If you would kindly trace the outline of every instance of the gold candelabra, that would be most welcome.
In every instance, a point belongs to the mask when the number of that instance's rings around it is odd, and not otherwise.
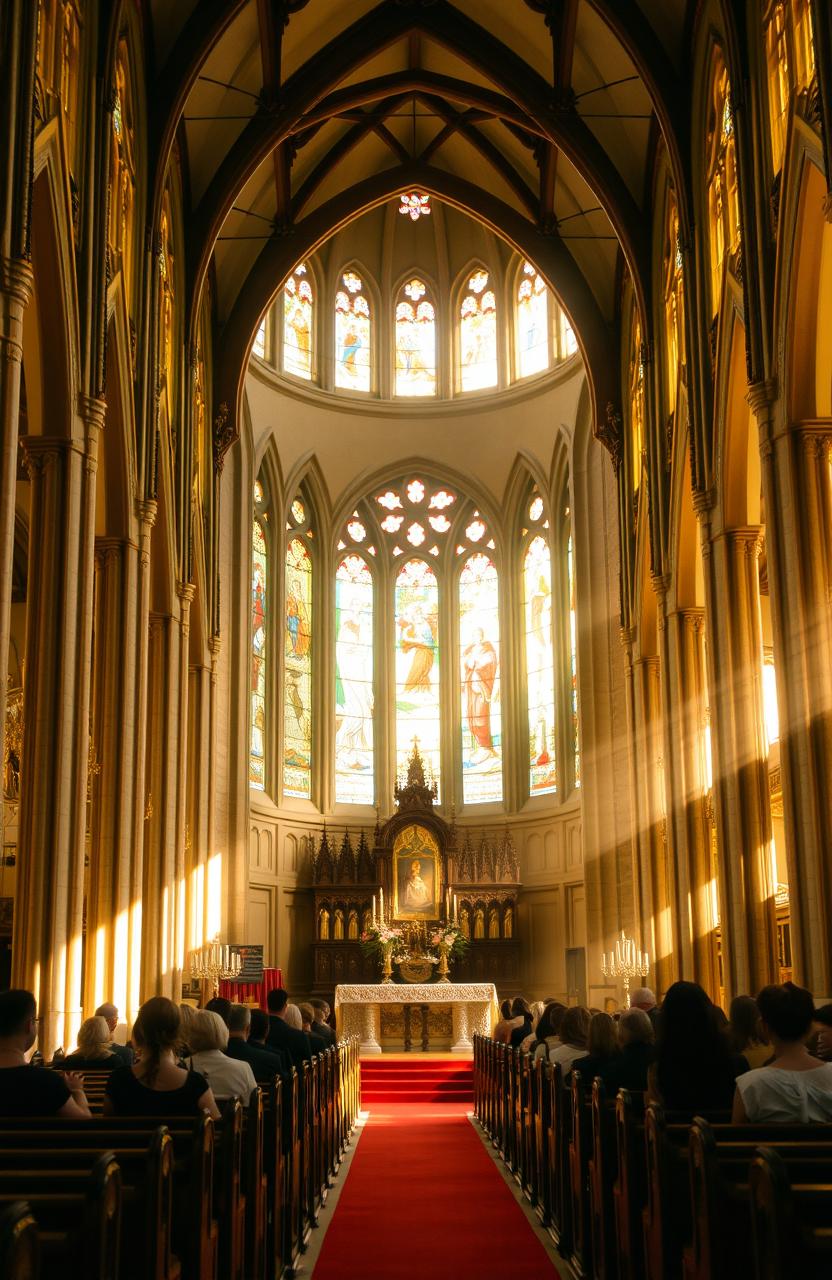
[[[233,951],[229,945],[220,943],[218,933],[214,939],[190,953],[190,970],[192,978],[211,983],[214,996],[218,995],[220,980],[236,979],[239,975],[242,967],[242,960],[239,952]]]
[[[615,979],[621,978],[624,987],[626,1008],[630,1008],[630,981],[636,977],[645,978],[650,972],[649,954],[637,949],[634,941],[626,936],[625,931],[622,930],[613,950],[602,955],[601,967],[603,975]]]

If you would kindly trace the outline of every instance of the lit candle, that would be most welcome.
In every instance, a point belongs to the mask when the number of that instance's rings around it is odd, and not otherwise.
[[[384,923],[384,899],[383,886],[379,892],[380,912],[381,922]]]
[[[616,962],[620,964],[621,958],[621,947],[620,940],[617,939],[615,946],[615,954]]]
[[[455,893],[453,896],[453,903],[454,923],[458,923],[458,903],[457,896]]]
[[[375,926],[376,924],[376,896],[374,893],[372,903],[372,925]]]
[[[649,956],[646,951],[644,954],[644,963],[645,977],[649,972]]]

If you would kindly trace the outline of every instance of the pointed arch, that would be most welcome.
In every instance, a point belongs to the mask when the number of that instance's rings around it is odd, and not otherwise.
[[[456,341],[456,380],[458,390],[462,392],[485,390],[497,387],[500,381],[496,283],[490,268],[481,261],[475,261],[458,278],[453,292]]]
[[[375,687],[374,670],[375,580],[371,559],[349,548],[339,555],[335,573],[335,803],[371,805],[375,803],[374,730]]]
[[[395,732],[397,777],[405,774],[415,737],[428,774],[439,784],[441,773],[441,725],[439,619],[440,600],[439,581],[434,567],[424,558],[415,555],[405,558],[397,571],[394,588],[395,662],[395,695],[396,717]]]
[[[334,386],[341,390],[369,393],[374,389],[377,379],[375,347],[376,335],[374,289],[369,286],[369,274],[356,263],[349,263],[338,273],[334,302],[335,339],[334,344]]]
[[[395,373],[394,392],[396,396],[435,396],[437,391],[439,362],[437,318],[437,294],[435,288],[426,278],[423,272],[414,270],[402,280],[394,296],[394,363]]]
[[[464,559],[458,577],[458,637],[461,710],[460,718],[462,747],[462,797],[464,805],[503,801],[502,748],[502,707],[500,651],[500,608],[498,572],[493,558],[486,551],[476,550]]]

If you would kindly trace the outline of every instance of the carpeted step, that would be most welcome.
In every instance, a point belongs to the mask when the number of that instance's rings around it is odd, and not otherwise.
[[[467,1104],[473,1102],[473,1067],[470,1061],[447,1060],[387,1059],[381,1058],[361,1062],[361,1105],[402,1102],[417,1103],[442,1103]]]

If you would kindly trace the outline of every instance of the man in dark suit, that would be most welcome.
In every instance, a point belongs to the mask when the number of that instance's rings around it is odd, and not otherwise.
[[[114,1034],[119,1022],[119,1012],[116,1006],[109,1002],[103,1004],[96,1009],[95,1015],[105,1018],[111,1033]],[[122,1064],[130,1066],[134,1060],[134,1054],[131,1045],[121,1045],[111,1041],[109,1049],[121,1060]]]
[[[291,1061],[285,1053],[267,1049],[250,1042],[251,1010],[243,1005],[237,1004],[231,1006],[228,1017],[229,1040],[225,1052],[228,1057],[250,1063],[255,1078],[259,1081],[271,1080],[275,1074],[288,1072],[291,1067]]]
[[[281,988],[275,988],[268,993],[267,1002],[269,1013],[269,1029],[266,1045],[288,1052],[294,1065],[301,1070],[303,1062],[312,1060],[312,1048],[309,1037],[303,1032],[288,1026],[285,1020],[286,1010],[289,1002],[287,992]]]
[[[251,1046],[266,1052],[281,1062],[280,1071],[288,1073],[292,1068],[292,1062],[291,1057],[286,1051],[267,1044],[266,1040],[270,1027],[269,1016],[260,1009],[251,1009],[248,1042]]]
[[[315,1015],[311,1027],[313,1033],[321,1037],[330,1045],[334,1046],[337,1042],[335,1033],[329,1024],[330,1008],[326,1001],[319,999],[314,999],[310,1002]]]

